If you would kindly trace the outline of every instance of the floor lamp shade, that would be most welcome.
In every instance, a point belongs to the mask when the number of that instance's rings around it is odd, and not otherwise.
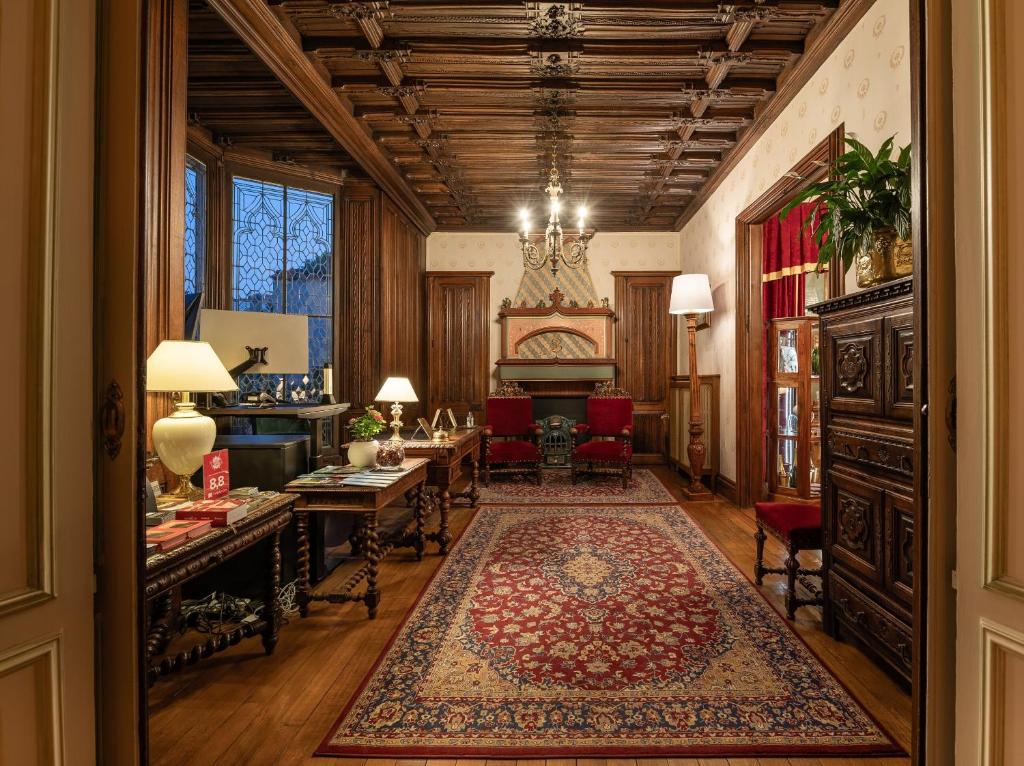
[[[713,311],[714,309],[709,278],[706,274],[681,274],[673,278],[669,312],[673,314],[698,314]]]
[[[204,342],[166,340],[162,342],[147,360],[147,390],[151,392],[182,392],[172,414],[157,421],[153,428],[153,444],[162,463],[179,478],[176,494],[186,497],[193,497],[199,491],[191,485],[190,476],[202,466],[203,456],[213,448],[216,437],[216,427],[212,419],[197,412],[190,396],[190,392],[214,392],[237,390],[237,386],[210,345]]]

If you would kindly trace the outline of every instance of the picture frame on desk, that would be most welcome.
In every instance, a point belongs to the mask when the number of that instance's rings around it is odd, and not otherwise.
[[[432,425],[424,417],[418,417],[417,421],[419,428],[416,430],[422,429],[427,440],[433,440],[434,432]],[[415,431],[412,438],[415,439]]]

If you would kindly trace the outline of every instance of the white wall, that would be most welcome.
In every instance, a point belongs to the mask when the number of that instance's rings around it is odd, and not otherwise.
[[[492,367],[500,355],[500,326],[496,318],[503,298],[515,299],[524,266],[516,233],[477,233],[435,232],[427,237],[427,271],[495,271],[490,287],[491,316],[492,322],[490,338],[491,344],[490,359]],[[590,272],[598,298],[609,297],[614,310],[614,279],[610,272],[617,270],[673,270],[678,268],[680,239],[678,233],[599,233],[594,236],[589,248],[588,259]]]
[[[736,477],[735,366],[735,220],[738,215],[841,123],[853,135],[873,149],[893,133],[899,146],[910,141],[909,9],[906,0],[878,0],[680,233],[680,262],[683,273],[704,272],[710,275],[716,308],[710,330],[697,334],[700,371],[721,374],[721,473],[730,479]]]

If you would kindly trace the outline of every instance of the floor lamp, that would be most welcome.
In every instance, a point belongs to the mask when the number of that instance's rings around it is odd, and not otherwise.
[[[669,310],[670,314],[682,314],[686,317],[689,351],[690,412],[689,431],[690,438],[687,449],[691,482],[683,491],[689,500],[713,500],[713,495],[701,481],[706,455],[706,448],[703,441],[704,425],[701,409],[701,396],[697,360],[696,335],[698,315],[714,310],[709,279],[706,274],[682,274],[673,278]]]

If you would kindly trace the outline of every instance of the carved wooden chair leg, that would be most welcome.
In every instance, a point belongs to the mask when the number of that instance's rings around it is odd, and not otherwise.
[[[628,489],[630,480],[630,470],[628,466],[625,466],[622,471],[622,483],[623,489]]]
[[[489,463],[485,461],[484,463],[483,476],[483,483],[485,487],[490,487],[490,468]]]
[[[538,487],[543,486],[543,475],[541,466],[538,464],[535,470],[535,475]]]
[[[757,526],[755,534],[756,548],[756,554],[754,570],[754,576],[755,584],[759,586],[763,585],[763,579],[765,572],[763,561],[764,547],[767,536],[760,522]]]
[[[786,603],[787,615],[790,620],[795,619],[795,613],[797,606],[796,582],[799,566],[796,556],[799,550],[795,544],[790,543],[788,547],[788,555],[784,563],[786,571],[787,580],[786,593]]]
[[[576,464],[572,463],[570,467],[571,484],[574,485],[577,483],[577,471]]]

